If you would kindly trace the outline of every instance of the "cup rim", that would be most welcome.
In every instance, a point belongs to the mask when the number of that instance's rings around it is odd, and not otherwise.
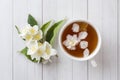
[[[71,20],[66,23],[61,29],[59,33],[59,40],[58,38],[59,42],[60,48],[65,55],[71,59],[79,61],[85,61],[91,59],[99,52],[101,45],[101,36],[99,31],[92,23],[87,20],[78,19],[80,20],[76,19],[75,20]],[[98,37],[98,41],[97,46],[95,49],[89,56],[81,58],[77,57],[75,57],[69,54],[63,47],[61,41],[62,33],[66,28],[67,26],[68,28],[68,24],[69,26],[72,22],[73,24],[75,22],[85,22],[89,24],[94,28],[96,32]]]

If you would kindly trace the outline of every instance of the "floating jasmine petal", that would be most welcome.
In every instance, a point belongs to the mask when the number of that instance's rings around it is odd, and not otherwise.
[[[74,23],[72,29],[73,32],[79,32],[79,28],[80,28],[78,24]]]
[[[63,40],[63,45],[65,45],[68,49],[73,50],[77,49],[75,47],[78,43],[77,35],[73,35],[73,36],[68,34],[67,37],[67,38],[64,42]]]
[[[85,31],[83,31],[79,33],[78,39],[80,42],[81,39],[85,39],[87,37],[88,33]]]
[[[74,45],[73,47],[69,48],[72,50],[75,50],[76,49]]]
[[[71,39],[73,36],[69,34],[68,34],[66,38],[69,39]]]
[[[86,48],[83,52],[84,57],[90,56],[89,55],[89,50]]]
[[[80,44],[80,48],[83,49],[87,48],[88,46],[88,42],[86,41],[81,41]]]

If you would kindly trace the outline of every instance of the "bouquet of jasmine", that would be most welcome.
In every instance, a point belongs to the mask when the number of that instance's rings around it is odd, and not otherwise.
[[[49,21],[44,24],[40,27],[39,26],[37,22],[34,18],[33,16],[29,15],[28,18],[28,25],[26,25],[23,29],[19,29],[16,25],[16,28],[18,32],[20,37],[25,41],[26,45],[26,47],[19,52],[21,53],[27,57],[27,58],[33,62],[40,63],[44,63],[51,62],[51,57],[56,56],[57,56],[57,52],[52,46],[53,43],[56,35],[59,29],[63,24],[65,21],[66,20],[62,20],[53,24],[52,23],[51,25],[52,21]]]

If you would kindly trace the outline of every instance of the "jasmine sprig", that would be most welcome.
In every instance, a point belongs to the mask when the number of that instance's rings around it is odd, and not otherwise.
[[[63,24],[64,24],[66,20],[65,19],[60,21],[59,21],[55,23],[51,26],[52,21],[49,21],[42,25],[40,28],[38,27],[40,29],[37,30],[39,31],[37,32],[42,31],[43,35],[42,34],[42,39],[39,38],[40,35],[41,37],[41,33],[40,33],[37,35],[35,35],[35,39],[37,37],[38,42],[37,43],[39,49],[39,45],[45,45],[49,47],[49,49],[53,51],[53,49],[55,53],[55,48],[54,50],[51,46],[53,43],[56,36],[58,32],[58,31]],[[37,62],[41,62],[46,61],[44,58],[40,57],[38,61],[38,58],[34,58],[32,55],[28,55],[29,50],[29,46],[27,47],[26,47],[20,51],[21,53],[31,61],[36,63]],[[28,25],[29,23],[31,27],[34,27],[30,30],[35,29],[37,29],[35,27],[37,26],[35,25],[39,26],[37,21],[36,20],[30,13],[28,16],[28,21],[27,19]],[[15,26],[17,30],[18,34],[21,34],[21,32],[17,26]],[[28,40],[30,37],[34,37],[32,35],[34,34],[31,35],[27,35]],[[31,32],[33,32],[37,31],[35,30],[33,31]],[[53,55],[55,54],[50,54]],[[25,33],[24,35],[26,35]]]

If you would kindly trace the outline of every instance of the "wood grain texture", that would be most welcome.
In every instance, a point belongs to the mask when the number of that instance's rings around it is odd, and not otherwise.
[[[73,75],[72,77],[73,73],[72,68],[73,68],[72,64],[72,60],[65,56],[64,53],[65,52],[62,52],[59,46],[59,45],[56,45],[57,44],[58,44],[58,38],[57,36],[56,39],[55,46],[56,47],[58,51],[58,54],[59,58],[58,56],[57,67],[57,80],[73,80]],[[57,20],[60,20],[64,18],[68,18],[68,21],[71,17],[72,19],[72,10],[73,0],[58,0],[57,3]]]
[[[117,3],[117,29],[118,27],[117,32],[117,37],[118,35],[117,41],[118,43],[117,48],[118,58],[117,56],[118,60],[117,70],[118,68],[117,72],[118,70],[117,77],[119,80],[120,78],[120,40],[119,42],[120,38],[120,31],[119,33],[120,29],[120,9],[119,11],[120,7],[120,0],[118,0]]]
[[[0,11],[1,9],[0,18],[0,23],[1,27],[0,36],[0,44],[1,44],[0,48],[1,52],[0,59],[0,80],[120,80],[120,56],[119,52],[120,46],[120,30],[119,26],[120,22],[120,4],[120,0],[0,0]],[[48,21],[53,19],[56,21],[58,21],[65,18],[65,17],[69,19],[67,20],[74,19],[84,19],[89,21],[95,25],[100,31],[102,38],[102,46],[100,51],[97,56],[94,57],[94,58],[98,64],[98,67],[94,68],[91,66],[90,61],[80,62],[75,61],[70,59],[64,55],[62,51],[60,49],[58,43],[58,36],[57,36],[54,44],[54,48],[58,50],[58,53],[59,57],[54,59],[53,63],[45,65],[32,63],[32,62],[28,60],[22,55],[17,52],[18,51],[22,49],[25,45],[24,41],[19,38],[16,30],[14,26],[14,25],[18,25],[20,28],[24,27],[27,23],[27,18],[29,13],[33,15],[36,19],[40,25]]]
[[[31,14],[37,21],[40,26],[42,23],[42,0],[30,0],[26,3],[28,4],[27,9],[28,14]],[[38,64],[28,63],[27,65],[29,66],[27,67],[28,73],[27,72],[28,76],[27,74],[28,80],[42,80],[43,76],[42,78],[42,64]]]
[[[73,11],[72,9],[73,17],[72,15],[73,19],[80,19],[87,20],[88,14],[87,16],[88,11],[87,7],[88,9],[87,0],[73,0]],[[73,59],[73,80],[87,80],[88,76],[88,72],[87,67],[88,69],[87,62],[88,61],[82,62],[74,61]]]
[[[117,43],[118,45],[117,40],[117,0],[103,0],[102,3],[103,4],[102,7],[103,10],[102,11],[102,34],[103,34],[102,36],[103,40],[102,44],[103,56],[102,55],[103,59],[103,80],[117,80]]]
[[[14,38],[14,47],[13,47],[15,51],[14,54],[14,76],[15,74],[14,79],[17,80],[19,79],[24,80],[42,80],[42,65],[40,64],[35,64],[29,61],[23,56],[19,56],[19,55],[16,50],[19,50],[24,46],[26,45],[22,43],[24,42],[19,38],[19,39],[20,40],[15,40],[18,39],[18,38],[15,37],[17,36],[17,32],[15,30],[14,35],[15,33]],[[38,0],[34,1],[30,0],[31,1],[26,1],[26,2],[23,0],[24,1],[20,0],[22,1],[14,1],[14,24],[15,22],[18,26],[19,25],[20,28],[24,27],[27,23],[27,18],[29,13],[33,15],[35,17],[39,24],[40,24],[42,20],[41,15],[42,17],[42,10],[41,6],[43,5],[39,4],[42,2]],[[15,43],[19,43],[21,45],[17,46],[16,46],[17,44]],[[22,61],[21,58],[24,58]],[[22,5],[21,7],[19,6]],[[41,11],[40,9],[41,7]],[[17,42],[18,41],[20,42]],[[19,73],[20,72],[22,73]],[[22,77],[23,76],[25,77]]]
[[[12,24],[13,26],[12,22],[13,24],[12,19],[12,1],[10,0],[5,0],[7,1],[1,0],[0,1],[0,12],[1,10],[0,15],[0,19],[1,17],[0,22],[0,29],[1,27],[0,35],[1,39],[0,37],[0,46],[1,44],[0,49],[1,52],[0,53],[0,80],[12,80]]]
[[[105,35],[102,33],[103,29],[102,31],[103,24],[102,26],[102,8],[103,4],[102,6],[102,0],[97,0],[99,1],[93,0],[89,0],[91,1],[88,0],[88,22],[89,21],[97,28],[98,28],[101,34],[101,36]],[[96,61],[98,66],[95,68],[91,65],[91,60],[89,61],[88,68],[88,79],[91,80],[102,80],[103,74],[103,66],[102,62],[103,62],[102,56],[104,55],[102,51],[103,49],[102,45],[101,48],[97,56],[96,56],[92,59]]]
[[[23,40],[19,37],[18,36],[17,32],[14,26],[17,25],[20,27],[18,28],[22,28],[27,24],[26,20],[27,22],[27,15],[28,17],[27,8],[27,1],[25,0],[14,0],[13,7],[14,8],[13,11],[13,17],[14,21],[13,30],[13,80],[27,80],[28,76],[27,78],[28,73],[27,75],[28,71],[27,69],[28,67],[27,63],[31,62],[24,57],[24,56],[17,52],[26,46],[25,45],[25,44]]]
[[[56,19],[57,13],[57,1],[55,0],[43,0],[43,23],[53,19]],[[57,71],[56,60],[51,64],[43,65],[43,80],[57,80]]]

